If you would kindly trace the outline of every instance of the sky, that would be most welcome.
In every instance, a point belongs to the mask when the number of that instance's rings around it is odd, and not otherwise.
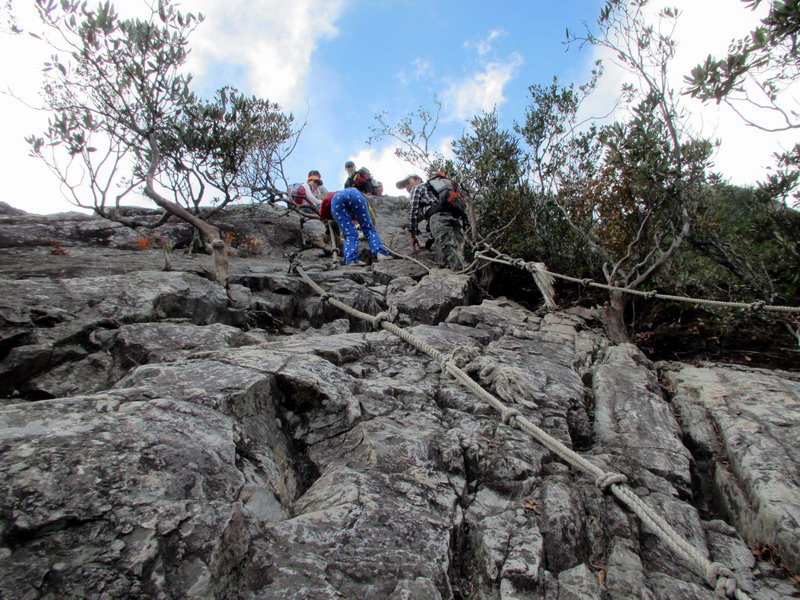
[[[205,20],[189,39],[191,50],[188,66],[196,93],[207,98],[225,84],[275,102],[307,124],[285,169],[290,183],[304,181],[309,170],[319,169],[329,190],[340,189],[346,176],[342,167],[347,159],[369,168],[390,194],[397,193],[394,183],[415,169],[394,156],[395,143],[385,138],[368,145],[377,114],[385,112],[391,124],[420,107],[431,109],[436,96],[444,105],[433,141],[435,148],[447,152],[449,142],[464,133],[469,117],[496,108],[504,129],[523,119],[531,84],[547,85],[557,76],[561,84],[586,82],[598,53],[593,47],[565,46],[565,30],[579,31],[596,20],[604,0],[496,0],[492,2],[465,0],[189,0],[178,5],[183,12],[203,13]],[[0,119],[3,135],[0,164],[4,193],[0,200],[29,212],[42,214],[75,209],[60,193],[55,177],[36,159],[29,157],[25,136],[45,130],[47,115],[30,107],[38,104],[42,65],[50,53],[33,37],[0,32]],[[652,11],[669,4],[683,11],[675,33],[679,50],[670,76],[680,89],[683,77],[710,53],[722,55],[731,40],[751,30],[759,17],[734,0],[653,0]],[[724,140],[714,159],[715,169],[734,184],[751,185],[764,175],[773,152],[792,146],[792,136],[779,137],[746,127],[730,110],[683,98],[693,126],[700,135]],[[624,77],[609,64],[604,78],[590,105],[601,115],[612,105]],[[31,0],[11,1],[19,27],[35,31],[38,27]],[[149,14],[146,0],[117,0],[113,3],[122,17]]]

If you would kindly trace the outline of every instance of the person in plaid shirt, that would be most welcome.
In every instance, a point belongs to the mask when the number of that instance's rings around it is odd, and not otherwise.
[[[461,271],[463,267],[463,259],[461,253],[464,240],[461,219],[455,215],[440,209],[440,201],[430,186],[425,184],[420,176],[412,174],[397,182],[397,189],[406,189],[411,195],[411,206],[409,228],[413,250],[421,248],[417,237],[419,233],[419,223],[423,220],[427,220],[430,230],[434,237],[437,255],[439,262],[447,265],[454,271]]]

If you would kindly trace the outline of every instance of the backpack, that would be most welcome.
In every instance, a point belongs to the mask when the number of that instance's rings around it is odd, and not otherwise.
[[[426,184],[433,193],[433,195],[439,199],[439,203],[432,206],[426,213],[426,219],[439,212],[448,212],[459,218],[463,219],[467,218],[463,197],[458,188],[458,184],[448,177],[445,172],[441,171],[433,174]]]
[[[289,186],[288,193],[289,198],[298,206],[310,205],[314,205],[308,198],[306,189],[302,183],[297,183]]]
[[[353,187],[365,194],[375,195],[374,182],[368,169],[362,166],[353,176]]]
[[[333,192],[326,195],[322,201],[320,207],[320,215],[323,220],[333,220],[331,209],[331,201],[336,192]]]

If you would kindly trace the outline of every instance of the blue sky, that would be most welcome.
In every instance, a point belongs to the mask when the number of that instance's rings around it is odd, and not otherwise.
[[[493,2],[435,0],[194,0],[182,2],[182,10],[203,13],[207,19],[190,38],[191,53],[188,68],[194,75],[195,91],[207,97],[224,84],[277,102],[308,124],[287,167],[289,183],[304,180],[309,169],[320,169],[329,189],[338,189],[344,180],[343,165],[348,158],[370,168],[389,193],[395,193],[394,182],[412,169],[395,158],[390,140],[367,146],[374,115],[385,110],[391,123],[420,106],[430,108],[435,94],[444,104],[435,144],[446,148],[448,140],[461,135],[469,116],[496,107],[505,128],[523,118],[530,84],[548,84],[556,75],[562,83],[584,83],[598,55],[593,48],[564,47],[565,29],[579,30],[596,19],[604,0],[497,0]],[[7,193],[2,200],[29,211],[43,213],[71,209],[58,191],[53,176],[27,155],[23,135],[42,130],[46,118],[7,96],[0,96],[0,117],[5,135],[0,164]],[[677,87],[689,69],[711,52],[724,53],[730,39],[751,29],[756,18],[733,0],[676,0],[667,3],[685,11],[676,33],[680,50],[673,77]],[[759,136],[741,125],[733,115],[687,101],[687,110],[699,134],[726,139],[717,157],[717,168],[737,183],[754,183],[776,148],[776,136]],[[40,65],[48,56],[31,38],[0,34],[0,51],[15,58],[0,65],[0,82],[35,105]],[[609,108],[624,77],[609,64],[605,82],[592,101],[598,115]],[[123,16],[141,16],[147,9],[145,0],[118,0],[114,3]],[[28,1],[15,6],[21,26],[36,28]],[[667,2],[654,0],[653,12]]]
[[[410,168],[394,158],[388,140],[366,146],[375,115],[385,110],[391,123],[421,106],[432,107],[435,94],[444,103],[437,139],[443,142],[460,134],[468,117],[497,105],[508,126],[523,114],[531,83],[548,83],[557,74],[563,81],[585,76],[592,57],[563,45],[566,27],[580,27],[582,22],[595,20],[602,2],[598,0],[571,0],[558,3],[537,1],[502,0],[496,3],[410,0],[344,2],[335,18],[327,18],[328,33],[321,26],[300,38],[306,40],[317,34],[317,41],[309,59],[307,75],[297,89],[281,85],[280,77],[271,77],[267,71],[258,79],[252,70],[240,70],[234,84],[241,89],[266,95],[292,110],[301,121],[307,115],[308,125],[288,166],[290,179],[301,180],[310,168],[320,169],[330,190],[340,186],[345,178],[341,168],[348,158],[371,168],[378,179],[385,181],[387,192],[395,191],[391,184]],[[232,75],[226,63],[217,61],[208,61],[198,82],[203,93],[210,94],[217,83]],[[297,42],[289,45],[289,50],[302,45]]]

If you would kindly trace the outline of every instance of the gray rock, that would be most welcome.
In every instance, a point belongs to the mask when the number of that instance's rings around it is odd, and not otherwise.
[[[601,586],[597,576],[586,565],[582,563],[570,569],[565,570],[559,573],[558,578],[558,595],[557,600],[600,600],[601,596]]]
[[[615,448],[619,454],[630,457],[640,469],[645,469],[667,480],[683,493],[689,494],[691,489],[691,478],[689,469],[690,455],[681,440],[681,430],[668,405],[662,397],[657,379],[651,367],[639,350],[629,344],[608,348],[604,358],[593,370],[593,393],[596,405],[595,430],[597,442],[608,448]]]
[[[91,399],[58,400],[0,408],[0,428],[3,451],[0,472],[3,520],[0,525],[5,557],[0,563],[0,592],[7,598],[168,597],[215,597],[235,575],[232,566],[245,557],[256,527],[248,522],[239,495],[246,481],[239,467],[248,460],[237,448],[240,438],[232,421],[214,410],[171,400],[120,403],[117,399],[100,397]]]
[[[661,373],[632,345],[614,345],[593,328],[592,311],[534,313],[507,299],[481,299],[467,278],[399,259],[363,268],[333,268],[320,242],[322,227],[265,206],[219,214],[214,221],[238,240],[228,290],[207,280],[208,257],[173,253],[175,273],[153,271],[160,252],[68,242],[66,255],[51,255],[52,245],[0,247],[0,361],[4,398],[0,415],[0,596],[10,598],[317,598],[434,599],[711,598],[714,591],[618,501],[526,434],[501,422],[493,408],[451,378],[429,357],[386,331],[378,331],[322,301],[289,269],[284,253],[297,254],[311,277],[330,293],[367,314],[387,311],[412,334],[462,364],[467,374],[546,432],[606,470],[626,474],[635,493],[708,558],[732,567],[743,591],[760,600],[798,596],[779,566],[754,559],[746,543],[771,542],[789,566],[798,536],[792,516],[798,459],[792,441],[797,423],[797,376],[718,366],[661,365]],[[391,247],[408,254],[407,208],[383,198],[377,208],[380,231]],[[44,231],[102,231],[107,224],[89,218],[41,219],[11,214],[30,222],[30,239]],[[109,241],[139,236],[113,228]],[[720,505],[728,523],[707,518]],[[263,252],[253,257],[239,245],[246,241]]]
[[[661,366],[667,380],[681,399],[679,406],[686,435],[711,461],[714,493],[726,516],[735,524],[746,541],[752,546],[762,543],[773,544],[789,568],[796,572],[800,569],[800,451],[796,444],[787,442],[800,437],[800,375],[786,372],[767,372],[763,370],[713,364],[697,367],[679,364],[666,363]]]

